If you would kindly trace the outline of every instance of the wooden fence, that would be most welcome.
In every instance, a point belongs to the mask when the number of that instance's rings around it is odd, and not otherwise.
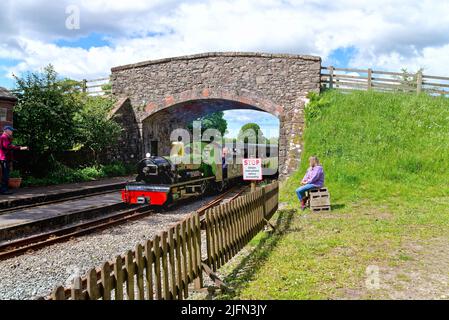
[[[67,84],[64,84],[64,87],[67,93],[76,92],[81,92],[86,93],[90,96],[103,96],[107,97],[111,95],[112,91],[109,77],[105,78],[101,78],[97,79],[89,80],[84,79],[80,81],[73,81]],[[11,90],[12,93],[17,94],[22,93],[17,90]],[[42,90],[49,87],[41,87]]]
[[[214,272],[236,255],[266,224],[277,209],[278,185],[275,183],[263,188],[259,189],[245,196],[238,198],[234,201],[213,208],[206,211],[205,223],[206,227],[207,264]]]
[[[89,95],[94,96],[107,96],[111,95],[112,92],[110,84],[110,79],[108,76],[107,78],[103,78],[90,80],[82,80],[82,86],[83,92],[87,92]]]
[[[203,284],[203,271],[210,274],[210,270],[215,270],[228,261],[244,247],[263,227],[277,209],[278,203],[278,182],[273,183],[227,203],[208,210],[203,221],[200,221],[200,215],[195,213],[148,241],[143,245],[137,244],[134,251],[129,250],[124,255],[115,257],[114,261],[106,262],[98,269],[92,268],[84,278],[77,277],[70,288],[58,287],[53,290],[50,299],[57,300],[112,300],[136,300],[161,300],[184,299],[189,296],[189,284],[194,284],[195,288],[201,288]],[[207,259],[202,259],[202,248],[207,249]],[[202,229],[205,229],[206,243],[202,240]]]
[[[322,67],[321,78],[321,84],[322,88],[338,89],[343,91],[360,90],[371,90],[390,92],[414,92],[418,93],[425,92],[435,95],[449,95],[449,77],[435,76],[425,75],[420,71],[416,73],[377,71],[369,69],[336,68],[332,66],[330,67]]]

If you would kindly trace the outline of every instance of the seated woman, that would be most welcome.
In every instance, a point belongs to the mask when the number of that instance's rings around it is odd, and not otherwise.
[[[307,199],[305,196],[306,191],[316,188],[321,188],[324,184],[324,172],[322,167],[319,162],[319,159],[315,156],[309,157],[310,166],[307,171],[301,183],[302,186],[295,190],[298,197],[301,202],[301,209],[304,210],[306,205]]]

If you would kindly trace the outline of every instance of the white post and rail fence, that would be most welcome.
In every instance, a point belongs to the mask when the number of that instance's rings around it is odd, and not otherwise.
[[[387,92],[415,92],[418,94],[425,92],[434,95],[449,95],[449,77],[427,75],[420,71],[414,73],[410,73],[405,71],[401,72],[378,71],[370,69],[336,68],[331,66],[329,67],[322,67],[321,76],[321,85],[322,89],[337,89],[343,91],[366,90],[373,90]]]
[[[322,89],[337,89],[342,91],[365,90],[371,90],[387,92],[391,92],[426,93],[434,95],[449,95],[449,77],[430,75],[424,74],[421,70],[415,73],[411,73],[406,71],[397,72],[373,70],[374,69],[338,68],[331,66],[321,68],[321,85]],[[81,80],[81,86],[82,90],[90,95],[111,96],[112,92],[109,78],[102,78],[91,80]]]
[[[427,93],[433,95],[449,95],[449,77],[429,75],[423,73],[421,70],[415,73],[404,71],[398,72],[382,71],[370,69],[342,68],[337,68],[333,66],[321,67],[321,72],[320,81],[322,89],[337,89],[345,92],[357,90],[371,90],[389,92]],[[77,82],[73,87],[74,90],[78,90],[86,93],[90,96],[101,96],[108,97],[112,95],[112,89],[109,77],[94,79],[84,79]]]

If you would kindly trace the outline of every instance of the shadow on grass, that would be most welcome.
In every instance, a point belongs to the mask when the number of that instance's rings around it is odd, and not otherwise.
[[[344,204],[334,204],[336,205],[331,205],[331,209],[334,210],[342,209],[346,207],[346,205]]]
[[[254,277],[254,276],[268,258],[270,254],[275,248],[280,240],[288,233],[291,232],[290,227],[293,218],[296,211],[289,209],[284,210],[280,210],[275,225],[276,230],[273,232],[267,233],[262,236],[257,245],[233,270],[224,280],[232,290],[230,291],[224,292],[217,296],[218,299],[231,299],[238,298],[241,291]]]

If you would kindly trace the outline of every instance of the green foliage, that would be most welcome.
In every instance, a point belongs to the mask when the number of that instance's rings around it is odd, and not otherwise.
[[[305,117],[306,121],[311,121],[311,120],[320,118],[323,111],[324,110],[330,106],[331,102],[328,97],[329,96],[323,95],[319,95],[315,93],[311,92],[313,93],[309,93],[308,97],[310,101],[309,102],[306,106],[305,109]]]
[[[225,119],[224,118],[224,113],[220,111],[219,112],[215,112],[207,115],[203,117],[197,119],[196,121],[201,121],[201,131],[202,135],[207,129],[213,129],[218,130],[221,134],[223,137],[227,129],[227,123]],[[188,125],[188,129],[192,132],[193,132],[193,123]]]
[[[54,170],[48,174],[45,178],[38,178],[31,176],[25,177],[22,182],[22,186],[39,186],[60,184],[67,183],[82,182],[95,180],[103,178],[121,176],[125,176],[134,172],[135,168],[132,166],[117,162],[107,165],[101,165],[77,169],[73,169],[58,163],[54,164]]]
[[[111,119],[107,116],[113,107],[114,101],[110,99],[101,97],[85,97],[83,105],[76,115],[75,120],[77,128],[77,143],[93,151],[96,156],[97,154],[117,140],[121,132],[121,128],[118,123]]]
[[[254,141],[257,143],[265,143],[267,140],[264,135],[263,132],[258,124],[254,123],[248,123],[244,125],[243,125],[239,132],[238,136],[238,140],[242,140],[246,143],[249,141]]]
[[[20,172],[17,170],[12,170],[10,173],[9,177],[12,178],[20,178],[21,176]]]
[[[28,166],[32,173],[38,176],[44,176],[50,171],[57,169],[51,166],[56,162],[52,159],[57,154],[67,150],[83,148],[87,148],[93,151],[97,163],[97,156],[103,149],[115,144],[122,128],[107,115],[113,107],[114,101],[103,97],[90,97],[82,91],[79,82],[68,79],[60,79],[51,64],[41,72],[29,73],[20,78],[16,76],[17,89],[19,102],[15,108],[14,121],[18,130],[15,135],[16,143],[30,147],[31,160]]]
[[[135,169],[134,166],[126,165],[122,163],[114,163],[107,165],[102,166],[101,169],[104,175],[108,177],[120,176],[124,176],[131,173],[134,173]]]
[[[424,69],[420,68],[417,73],[410,74],[407,68],[402,68],[401,71],[401,75],[399,76],[395,76],[396,79],[400,81],[401,85],[403,85],[410,88],[417,88],[418,77],[418,73],[422,73]],[[396,89],[399,91],[407,91],[404,89]]]
[[[36,163],[43,160],[43,156],[63,151],[71,148],[75,144],[76,130],[74,123],[74,118],[77,111],[81,108],[80,102],[73,94],[66,94],[67,86],[61,86],[57,74],[51,65],[44,69],[43,73],[28,73],[22,78],[16,78],[19,102],[15,108],[15,125],[18,130],[16,136],[18,143],[29,146],[32,154],[32,162]]]
[[[109,83],[102,85],[101,88],[104,92],[110,92],[112,89],[112,84],[110,83]]]

